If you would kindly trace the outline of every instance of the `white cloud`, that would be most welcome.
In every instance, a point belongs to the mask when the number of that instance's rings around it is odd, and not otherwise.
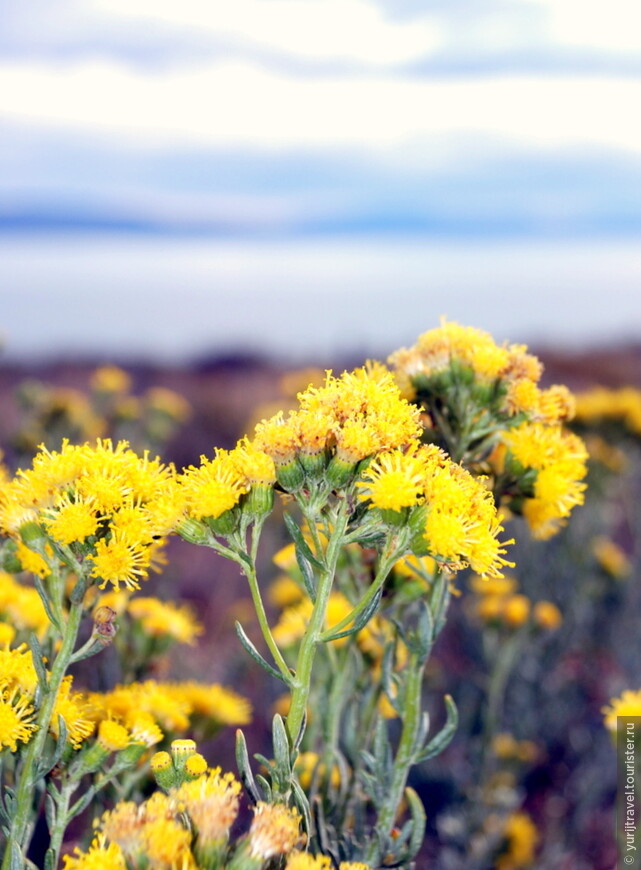
[[[119,64],[96,62],[68,65],[9,63],[0,66],[0,117],[61,127],[148,147],[182,144],[248,148],[389,149],[449,137],[459,142],[468,138],[471,149],[477,134],[542,148],[599,145],[641,152],[641,126],[630,107],[641,104],[641,84],[628,78],[539,76],[429,80],[378,76],[326,77],[301,80],[246,63],[230,62],[157,73],[130,69]]]
[[[535,3],[544,9],[547,17],[548,32],[554,42],[569,46],[624,53],[632,53],[641,51],[641,6],[638,0],[608,0],[607,4],[586,0],[535,0]]]
[[[223,40],[256,46],[307,59],[336,61],[345,60],[384,66],[410,61],[431,53],[440,43],[440,34],[435,22],[426,16],[415,17],[411,22],[390,21],[377,6],[366,0],[233,0],[226,2],[211,0],[113,0],[94,0],[94,5],[100,12],[129,21],[165,26],[169,29],[184,28],[210,34]]]

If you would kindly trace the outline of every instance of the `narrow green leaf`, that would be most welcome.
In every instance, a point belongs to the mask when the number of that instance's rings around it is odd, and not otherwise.
[[[300,727],[292,748],[293,759],[294,761],[298,754],[302,740],[306,730],[307,722],[307,711],[305,710],[302,718]]]
[[[69,596],[70,600],[72,604],[79,604],[83,601],[87,588],[87,580],[81,576],[77,581]]]
[[[416,761],[416,763],[421,763],[439,754],[444,750],[451,740],[456,730],[458,723],[458,712],[455,704],[451,696],[447,695],[444,698],[447,709],[447,720],[443,727],[427,745]]]
[[[236,739],[235,748],[236,762],[240,777],[244,787],[254,803],[256,803],[261,800],[261,796],[256,785],[251,769],[249,757],[245,738],[241,729],[236,730]]]
[[[307,834],[311,834],[312,828],[312,818],[309,803],[305,794],[302,788],[297,780],[293,779],[291,782],[292,792],[292,796],[295,804],[301,813],[304,819],[304,829]]]
[[[312,603],[316,603],[316,579],[313,572],[311,563],[309,561],[296,545],[295,550],[296,558],[303,580],[307,593]]]
[[[41,578],[37,575],[33,575],[34,585],[41,599],[47,616],[49,620],[56,629],[62,636],[63,631],[59,621],[52,609],[51,603]]]
[[[56,804],[51,794],[47,794],[45,797],[45,815],[48,828],[50,832],[53,830],[55,824],[57,812],[56,811]]]
[[[313,554],[302,533],[299,527],[295,521],[289,514],[285,513],[284,518],[285,524],[297,547],[309,562],[316,568],[322,571],[324,567]]]
[[[236,633],[240,641],[244,648],[255,661],[266,671],[271,675],[280,680],[289,686],[290,683],[281,672],[268,663],[258,651],[246,634],[240,623],[236,620],[235,627]]]
[[[29,645],[35,670],[38,678],[38,682],[45,694],[48,690],[48,684],[47,673],[44,665],[42,648],[36,635],[32,633],[29,636]]]
[[[257,774],[256,779],[262,790],[264,795],[263,800],[266,802],[271,803],[273,800],[273,795],[271,785],[266,778],[259,774]]]
[[[330,634],[324,634],[322,638],[323,642],[328,642],[349,636],[357,633],[365,627],[378,608],[382,595],[382,587],[373,598],[366,608],[360,614],[352,626],[341,631]]]
[[[425,838],[426,816],[423,804],[418,795],[410,786],[405,789],[405,795],[412,819],[412,831],[408,846],[409,852],[408,858],[412,860],[419,851]]]
[[[45,855],[44,866],[44,870],[55,870],[54,863],[55,855],[52,849],[48,849]]]
[[[276,767],[286,773],[288,778],[291,773],[291,749],[288,736],[283,719],[279,714],[275,714],[273,718],[272,727],[272,734],[274,758]]]
[[[76,816],[82,812],[89,805],[96,793],[96,789],[92,786],[72,805],[67,814],[67,822],[71,821]]]

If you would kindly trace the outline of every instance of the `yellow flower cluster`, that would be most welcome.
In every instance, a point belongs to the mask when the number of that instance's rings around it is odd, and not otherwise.
[[[150,729],[156,729],[161,736],[155,742],[162,739],[162,730],[173,733],[181,733],[193,726],[196,718],[220,725],[245,725],[251,720],[251,705],[245,698],[219,684],[201,684],[193,682],[175,683],[162,683],[152,680],[117,687],[108,693],[90,693],[88,699],[92,707],[94,720],[112,719],[132,728],[146,720]]]
[[[556,605],[548,601],[538,601],[533,608],[529,598],[519,592],[516,578],[505,576],[494,578],[471,577],[469,586],[474,594],[472,612],[484,622],[504,625],[510,628],[517,628],[532,619],[533,625],[546,630],[554,630],[562,624],[562,616]]]
[[[246,493],[253,494],[254,506],[262,500],[265,508],[272,506],[267,495],[276,479],[274,463],[269,455],[247,439],[242,439],[232,451],[218,449],[212,459],[202,456],[200,467],[191,466],[185,470],[179,481],[181,490],[185,496],[187,516],[196,520],[209,519],[216,520],[234,509]]]
[[[641,391],[632,387],[628,387],[615,390],[596,388],[576,395],[576,419],[578,423],[592,426],[609,421],[619,421],[630,432],[636,435],[641,435]]]
[[[531,419],[552,422],[571,418],[574,408],[572,396],[565,387],[557,386],[542,391],[537,385],[544,369],[536,357],[528,353],[525,345],[497,345],[489,334],[481,330],[442,320],[441,326],[421,335],[413,347],[400,349],[390,356],[389,362],[393,366],[404,394],[413,399],[424,389],[439,389],[448,383],[448,378],[470,384],[476,382],[483,387],[500,384],[500,411],[509,417],[523,412]]]
[[[554,535],[567,519],[575,506],[583,504],[586,485],[583,480],[587,473],[587,451],[581,439],[573,433],[565,430],[559,425],[548,425],[536,422],[526,422],[503,433],[501,441],[506,451],[504,458],[498,457],[498,463],[519,478],[532,477],[531,490],[522,505],[522,511],[535,538],[546,539]]]
[[[110,607],[119,615],[126,613],[133,620],[138,623],[144,634],[156,638],[166,638],[179,643],[194,644],[197,637],[202,634],[203,628],[190,607],[160,600],[154,597],[138,596],[131,597],[128,590],[108,592],[100,596],[96,608],[104,606]]]
[[[419,412],[401,397],[393,376],[381,365],[372,364],[367,367],[344,373],[338,378],[328,371],[324,385],[309,388],[298,395],[299,408],[285,417],[281,414],[263,421],[256,426],[255,444],[271,456],[276,464],[279,482],[285,489],[295,489],[301,486],[305,478],[316,479],[328,466],[328,477],[338,487],[345,483],[358,462],[379,452],[408,444],[420,434]]]
[[[442,451],[432,445],[415,446],[406,452],[397,450],[379,455],[363,473],[358,485],[361,499],[370,501],[372,507],[385,511],[401,511],[421,506],[419,515],[424,523],[413,543],[413,548],[418,555],[429,555],[454,570],[469,566],[480,575],[500,576],[502,567],[509,564],[503,557],[505,550],[498,538],[502,528],[491,493],[480,480],[455,463]]]
[[[16,738],[27,743],[36,728],[31,724],[38,682],[30,651],[25,643],[14,649],[0,649],[0,692],[2,692],[4,714],[0,713],[0,742],[10,741],[4,745],[13,745],[14,752]],[[92,716],[92,710],[87,697],[84,693],[72,691],[73,676],[69,675],[64,678],[57,696],[53,714],[49,728],[52,735],[57,738],[59,731],[59,716],[64,720],[68,734],[68,740],[75,749],[93,734],[95,726]],[[19,720],[25,724],[22,731],[16,730],[19,726]]]
[[[119,803],[111,810],[104,813],[98,824],[98,833],[89,850],[84,853],[76,848],[75,854],[64,858],[64,870],[123,870],[127,867],[143,869],[151,866],[157,870],[195,870],[199,866],[223,866],[222,857],[227,848],[231,828],[238,816],[241,785],[232,774],[221,772],[220,768],[207,769],[206,765],[191,780],[169,789],[167,794],[156,792],[140,805],[130,801]],[[229,849],[243,856],[242,865],[258,870],[272,858],[290,853],[305,841],[300,829],[301,817],[298,811],[284,805],[259,802],[254,808],[254,816],[248,833]],[[190,757],[179,759],[187,764],[191,758],[198,757],[193,745],[186,750]],[[361,870],[361,865],[340,865],[345,870]],[[169,753],[158,753],[170,760]]]
[[[40,637],[44,636],[49,626],[49,621],[41,599],[36,589],[18,582],[8,573],[0,570],[0,619],[4,620],[16,631],[33,631]],[[13,635],[9,640],[13,640]]]
[[[162,540],[174,527],[183,513],[184,498],[176,484],[173,469],[144,454],[140,457],[130,450],[126,442],[119,442],[115,447],[110,440],[98,440],[95,446],[74,446],[65,441],[59,452],[51,452],[43,447],[33,460],[32,468],[19,471],[0,495],[0,529],[10,536],[20,537],[46,562],[48,551],[43,551],[33,535],[25,536],[25,525],[38,526],[57,547],[57,557],[64,561],[64,547],[84,546],[83,555],[93,563],[91,574],[103,587],[110,581],[116,589],[122,584],[129,588],[137,588],[140,580],[146,578]]]

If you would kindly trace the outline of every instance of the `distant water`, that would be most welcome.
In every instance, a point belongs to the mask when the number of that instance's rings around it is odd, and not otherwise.
[[[173,363],[236,351],[264,353],[287,360],[325,361],[344,353],[383,356],[437,324],[441,315],[491,331],[497,340],[523,341],[540,346],[586,346],[641,341],[641,247],[638,242],[434,242],[369,239],[248,242],[159,239],[124,239],[79,236],[73,237],[17,237],[0,239],[0,292],[5,354],[15,359],[57,355],[148,359]]]

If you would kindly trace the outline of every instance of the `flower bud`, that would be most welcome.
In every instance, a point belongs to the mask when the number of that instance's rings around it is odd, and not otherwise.
[[[273,486],[259,483],[255,483],[251,488],[245,498],[243,506],[243,510],[252,517],[257,519],[265,516],[269,514],[273,508],[274,500]]]
[[[296,457],[283,464],[276,464],[276,474],[277,480],[284,490],[291,492],[299,490],[304,482],[305,476],[303,468]]]

